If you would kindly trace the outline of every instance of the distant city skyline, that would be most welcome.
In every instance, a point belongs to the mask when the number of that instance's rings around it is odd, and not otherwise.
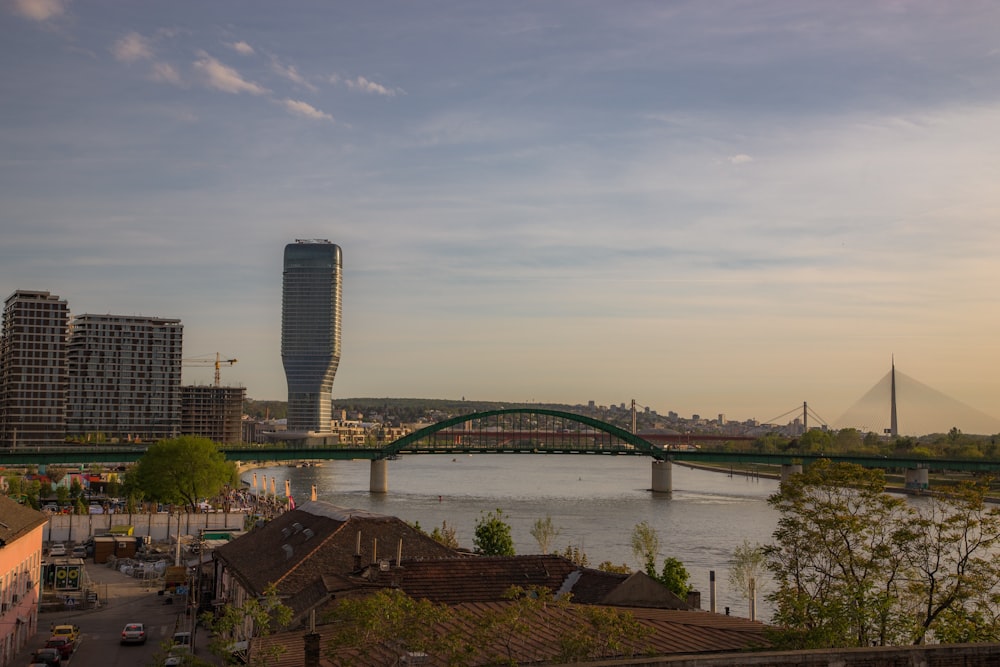
[[[886,374],[893,354],[899,371],[987,415],[1000,412],[999,330],[1000,162],[996,119],[1000,110],[1000,5],[989,3],[670,2],[421,3],[174,2],[139,6],[45,0],[9,0],[0,10],[0,294],[44,290],[66,299],[73,313],[116,313],[181,319],[185,359],[220,354],[240,362],[222,369],[223,383],[244,385],[250,398],[282,400],[288,395],[280,356],[282,246],[294,238],[331,238],[344,250],[342,355],[332,397],[393,396],[531,402],[619,404],[633,399],[656,410],[767,421],[806,402],[834,422]],[[211,367],[183,369],[183,383],[211,382]],[[973,430],[942,416],[936,430]]]

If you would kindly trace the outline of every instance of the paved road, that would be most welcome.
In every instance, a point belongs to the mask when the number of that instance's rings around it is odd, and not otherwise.
[[[88,576],[96,585],[103,602],[99,609],[71,612],[44,613],[39,615],[39,632],[26,650],[19,654],[13,664],[17,666],[29,664],[32,650],[45,644],[50,624],[72,623],[80,626],[82,638],[74,655],[62,664],[68,667],[133,667],[162,665],[170,639],[175,631],[190,630],[190,617],[185,615],[183,604],[165,604],[166,597],[158,595],[156,584],[150,585],[102,565],[87,563]],[[119,645],[121,629],[129,622],[143,622],[146,626],[148,639],[144,645]],[[207,631],[199,629],[195,639],[197,656],[208,659],[209,654],[202,645],[208,642]]]

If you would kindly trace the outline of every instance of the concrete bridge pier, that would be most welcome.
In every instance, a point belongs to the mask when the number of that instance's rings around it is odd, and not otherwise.
[[[781,470],[780,481],[783,483],[787,481],[793,474],[800,474],[803,472],[803,468],[802,464],[781,464]]]
[[[651,473],[652,481],[652,491],[655,493],[672,493],[672,463],[668,460],[661,461],[659,460],[653,460]]]
[[[909,490],[924,491],[929,489],[929,472],[928,468],[912,468],[905,471],[905,488]]]
[[[388,492],[388,459],[374,459],[371,461],[370,476],[370,493],[384,494]]]

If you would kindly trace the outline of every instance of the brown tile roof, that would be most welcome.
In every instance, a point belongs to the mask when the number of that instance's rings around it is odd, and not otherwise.
[[[6,496],[0,495],[0,539],[9,544],[22,537],[39,526],[47,522],[46,515],[31,508],[20,504]]]
[[[685,611],[639,608],[617,608],[619,612],[630,614],[649,631],[648,636],[618,654],[609,650],[588,659],[612,658],[624,655],[635,655],[643,657],[736,652],[768,647],[763,624],[745,619],[697,611]],[[464,636],[474,647],[475,657],[469,660],[469,666],[496,664],[496,656],[509,654],[518,664],[551,664],[560,656],[560,640],[581,627],[585,605],[551,606],[526,620],[527,630],[514,635],[510,641],[486,645],[474,634],[477,621],[510,608],[513,603],[507,602],[461,604],[454,608],[467,614],[464,618],[438,629],[439,633],[451,632]],[[275,667],[299,667],[304,664],[304,629],[279,634],[256,640],[251,653],[277,645],[283,646],[285,650]],[[349,655],[350,664],[359,666],[389,664],[386,659],[393,655],[388,646]],[[335,627],[331,625],[319,625],[315,631],[321,635],[321,667],[332,667],[335,663],[327,655]],[[425,665],[444,665],[443,658],[430,655]]]
[[[320,501],[312,501],[283,514],[257,529],[216,549],[214,554],[251,593],[260,594],[271,582],[276,584],[282,596],[295,596],[308,587],[317,585],[323,575],[346,575],[358,569],[358,563],[365,565],[384,559],[394,561],[400,548],[404,558],[439,558],[457,556],[455,552],[414,529],[398,518],[359,510],[342,508]]]
[[[427,560],[404,560],[402,567],[378,572],[374,582],[382,586],[399,588],[414,599],[426,599],[436,603],[455,604],[465,602],[501,601],[512,586],[527,588],[544,587],[554,592],[560,590],[569,575],[579,569],[572,562],[559,556],[529,555],[506,557],[473,557]]]
[[[579,567],[566,558],[556,555],[526,555],[507,557],[472,557],[444,559],[403,561],[402,567],[393,567],[383,571],[373,570],[370,581],[376,585],[401,589],[411,597],[451,605],[467,602],[492,602],[506,600],[506,593],[513,585],[528,589],[542,587],[557,595],[569,594],[573,602],[584,604],[613,604],[625,606],[643,606],[674,609],[689,609],[688,605],[660,584],[643,573],[620,574]]]

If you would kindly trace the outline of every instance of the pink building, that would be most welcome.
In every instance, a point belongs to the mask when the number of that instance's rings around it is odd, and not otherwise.
[[[43,532],[48,518],[42,513],[21,505],[5,496],[0,496],[0,667],[12,665],[15,656],[36,632],[40,586],[39,577],[41,569]]]

